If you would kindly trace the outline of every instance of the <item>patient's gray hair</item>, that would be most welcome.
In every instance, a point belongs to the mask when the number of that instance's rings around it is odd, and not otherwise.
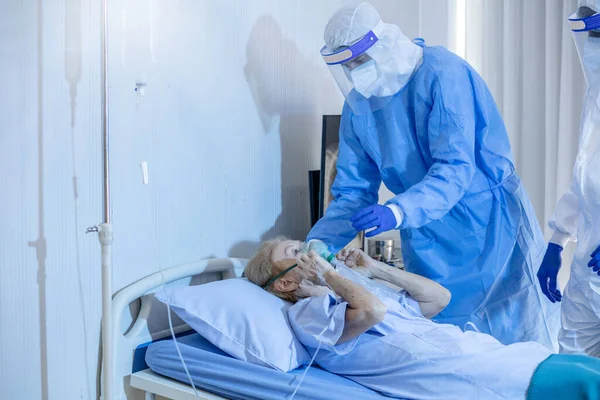
[[[262,287],[272,278],[274,265],[272,259],[274,250],[279,243],[289,240],[287,237],[279,236],[274,239],[268,240],[262,243],[257,251],[248,262],[244,271],[244,275],[253,283]],[[271,293],[287,301],[294,302],[298,299],[291,293],[280,293],[274,290],[274,286],[270,285],[266,290]]]

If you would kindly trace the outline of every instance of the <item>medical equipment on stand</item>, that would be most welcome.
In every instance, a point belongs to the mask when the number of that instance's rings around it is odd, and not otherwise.
[[[101,328],[102,350],[102,377],[100,399],[111,400],[115,399],[114,386],[115,381],[114,374],[114,365],[113,360],[114,356],[113,329],[120,329],[118,324],[114,325],[112,318],[112,251],[113,233],[111,221],[110,192],[110,161],[109,154],[110,150],[109,113],[108,56],[108,23],[107,19],[108,13],[107,0],[102,0],[102,77],[103,81],[102,100],[102,121],[103,143],[102,147],[103,169],[103,223],[87,228],[86,233],[97,233],[101,247],[102,289],[102,324]],[[178,346],[173,329],[170,309],[168,305],[168,314],[169,326],[181,360],[196,395],[197,393]],[[141,105],[141,99],[145,94],[144,89],[147,84],[144,78],[135,83],[138,96],[138,112]],[[142,163],[143,180],[144,184],[148,183],[147,163]],[[157,257],[164,287],[165,281],[160,263]],[[121,392],[117,396],[121,398]],[[156,232],[154,236],[156,243]]]
[[[107,0],[102,0],[102,27],[103,31],[102,38],[102,74],[103,84],[102,97],[103,165],[103,223],[88,228],[86,233],[97,232],[101,248],[102,288],[102,322],[101,326],[102,350],[102,372],[101,399],[108,400],[113,400],[113,361],[114,345],[112,341],[112,332],[113,328],[112,321],[112,258],[111,249],[113,238],[113,234],[111,222],[110,193],[109,158],[109,118],[108,105],[109,101],[108,80],[108,55],[107,42],[108,36],[107,11]]]
[[[401,254],[401,248],[396,248],[396,241],[393,239],[367,239],[367,248],[366,250],[368,255],[375,260],[383,262],[393,267],[404,269],[403,260]],[[396,251],[400,256],[394,256]]]
[[[372,258],[376,260],[385,262],[393,258],[393,254],[395,241],[393,239],[381,240],[367,239],[368,247],[368,255]]]

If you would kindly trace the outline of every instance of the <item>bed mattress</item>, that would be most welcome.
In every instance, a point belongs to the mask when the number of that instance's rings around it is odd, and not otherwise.
[[[288,399],[296,387],[306,367],[299,368],[288,373],[234,359],[214,346],[198,334],[194,333],[177,339],[179,347],[195,385],[199,388],[233,400],[244,399],[277,400]],[[379,393],[366,388],[350,380],[325,371],[312,365],[294,399],[299,400],[337,400],[360,399],[364,400],[389,398]],[[145,357],[147,365],[156,373],[189,384],[187,376],[177,353],[173,340],[162,340],[149,345]]]

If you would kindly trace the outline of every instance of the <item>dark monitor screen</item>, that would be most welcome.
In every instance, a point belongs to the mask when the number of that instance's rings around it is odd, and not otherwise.
[[[322,125],[321,156],[320,170],[309,171],[309,183],[310,211],[311,227],[323,216],[324,212],[326,199],[331,200],[330,187],[336,163],[339,140],[340,115],[323,115]]]
[[[309,171],[309,182],[311,190],[311,225],[313,226],[324,215],[325,211],[333,200],[331,188],[337,174],[337,165],[339,146],[339,135],[341,115],[324,115],[322,122],[322,132],[321,165],[319,171]],[[364,248],[364,238],[362,232],[356,235],[349,245],[359,248]],[[319,182],[317,189],[316,184],[317,177]]]
[[[319,207],[320,195],[320,170],[310,170],[309,173],[309,186],[310,208],[310,224],[311,228],[315,225],[319,218],[319,213],[320,205]]]

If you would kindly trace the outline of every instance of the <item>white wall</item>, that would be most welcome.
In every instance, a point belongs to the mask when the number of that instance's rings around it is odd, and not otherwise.
[[[0,83],[2,90],[0,101],[0,174],[2,193],[0,200],[0,343],[0,399],[33,399],[46,398],[63,399],[86,398],[94,391],[100,320],[98,246],[94,237],[82,235],[85,227],[99,222],[101,210],[99,108],[100,103],[99,22],[98,5],[89,6],[80,0],[40,1],[5,1],[0,7]],[[74,188],[74,161],[78,172],[79,212],[75,213]]]
[[[163,266],[213,256],[248,256],[263,238],[282,233],[301,239],[309,230],[307,171],[319,167],[321,115],[340,112],[342,98],[318,52],[322,44],[322,31],[330,14],[346,1],[252,1],[182,0],[109,1],[110,43],[109,65],[113,219],[114,225],[114,284],[116,290],[156,270],[158,261]],[[76,0],[5,1],[0,8],[0,72],[3,95],[0,99],[0,222],[0,399],[70,399],[95,397],[100,318],[100,284],[99,247],[95,236],[82,234],[87,227],[101,222],[101,111],[100,4]],[[386,21],[398,23],[409,36],[430,36],[430,43],[444,43],[447,28],[443,13],[431,12],[432,0],[374,1]],[[137,78],[147,80],[144,99],[139,106],[134,89]],[[149,162],[150,185],[142,186],[139,162]]]
[[[265,238],[281,233],[297,238],[305,236],[309,228],[307,171],[319,167],[320,153],[321,115],[339,112],[343,100],[318,52],[322,44],[322,31],[331,13],[344,2],[311,3],[281,2],[247,5],[245,1],[229,2],[180,1],[173,3],[133,0],[120,7],[113,7],[111,37],[111,122],[114,171],[114,226],[117,235],[129,239],[115,244],[115,260],[122,263],[115,277],[118,288],[155,269],[156,254],[147,248],[158,226],[158,258],[164,266],[204,257],[224,255],[248,255]],[[376,3],[387,19],[400,24],[410,36],[418,34],[418,1],[380,2]],[[144,75],[148,84],[141,108],[136,105],[135,80]],[[142,186],[138,162],[149,161],[151,186]]]

